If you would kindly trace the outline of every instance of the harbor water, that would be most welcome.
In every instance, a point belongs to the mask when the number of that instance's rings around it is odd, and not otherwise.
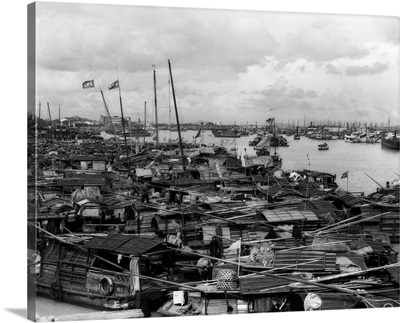
[[[350,143],[343,140],[332,140],[326,141],[329,146],[329,150],[321,151],[318,150],[318,145],[324,142],[319,140],[312,139],[302,136],[300,140],[294,140],[292,136],[283,136],[288,140],[289,147],[271,147],[271,155],[275,152],[282,158],[282,168],[284,171],[291,170],[301,170],[306,169],[324,172],[336,175],[336,181],[340,188],[353,192],[362,192],[366,195],[376,191],[379,185],[385,186],[387,181],[391,182],[399,178],[400,162],[400,155],[399,151],[382,148],[380,143]],[[222,145],[226,147],[228,151],[236,148],[239,153],[244,149],[249,157],[256,155],[253,147],[249,145],[249,141],[253,140],[254,135],[237,138],[217,138],[212,135],[210,131],[203,131],[202,136],[196,139],[198,144],[201,140],[206,145]],[[174,140],[178,138],[178,132],[159,131],[159,143],[167,142],[170,139]],[[198,131],[185,131],[180,133],[183,141],[191,142]],[[348,171],[348,178],[341,179],[342,174]],[[146,140],[153,140],[150,137]]]

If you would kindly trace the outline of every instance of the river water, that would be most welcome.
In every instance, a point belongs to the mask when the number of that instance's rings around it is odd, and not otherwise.
[[[326,151],[319,151],[317,146],[323,142],[303,137],[299,140],[293,140],[293,136],[286,137],[290,147],[276,147],[276,151],[282,159],[282,170],[298,170],[307,169],[335,174],[337,184],[342,188],[351,192],[363,192],[367,195],[375,191],[380,186],[371,179],[372,178],[381,185],[385,186],[386,181],[392,181],[399,178],[400,170],[400,156],[399,151],[390,150],[382,148],[380,143],[371,144],[363,143],[349,143],[342,140],[333,140],[327,141],[330,148]],[[94,312],[95,310],[58,302],[42,297],[37,297],[37,312],[39,316],[44,316]],[[240,151],[245,148],[249,157],[255,156],[255,149],[247,145],[256,135],[237,138],[215,138],[210,131],[203,131],[202,137],[195,139],[207,145],[212,144],[218,145],[223,144],[227,149],[236,148]],[[178,138],[178,132],[159,131],[159,143]],[[191,142],[198,131],[185,131],[181,133],[182,140]],[[348,170],[349,177],[341,180],[341,175]],[[271,151],[275,152],[275,147],[271,147]],[[146,141],[153,140],[150,136]]]
[[[282,159],[282,170],[300,170],[307,169],[324,172],[332,174],[336,174],[336,183],[342,188],[351,192],[363,192],[367,195],[375,191],[379,186],[376,182],[385,187],[386,180],[390,182],[400,177],[395,173],[400,174],[400,155],[399,151],[382,148],[380,143],[350,143],[343,140],[333,140],[327,141],[330,148],[325,151],[319,151],[318,146],[323,141],[303,137],[299,140],[294,140],[292,136],[287,136],[289,147],[276,147],[276,151]],[[235,147],[240,151],[245,147],[249,157],[255,155],[254,147],[249,147],[248,144],[256,135],[237,138],[217,138],[212,135],[210,131],[204,131],[202,135],[202,139],[205,145],[214,144],[218,145],[222,143],[229,150]],[[178,138],[177,132],[159,131],[159,143]],[[193,138],[197,132],[195,131],[185,131],[181,133],[182,140],[192,142]],[[348,178],[341,180],[341,175],[348,171]],[[275,152],[275,147],[271,147],[271,153]],[[197,138],[198,143],[201,138]]]

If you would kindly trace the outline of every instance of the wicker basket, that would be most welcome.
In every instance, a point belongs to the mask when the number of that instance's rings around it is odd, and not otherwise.
[[[233,281],[237,281],[238,277],[236,272],[232,270],[228,269],[220,269],[222,270],[218,271],[216,278],[219,281],[228,281],[232,282]]]
[[[237,282],[235,281],[218,281],[217,284],[217,289],[220,290],[228,290],[237,289]]]

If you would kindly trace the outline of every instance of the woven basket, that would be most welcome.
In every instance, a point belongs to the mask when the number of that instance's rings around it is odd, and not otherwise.
[[[222,270],[218,271],[216,278],[218,281],[222,281],[229,282],[237,281],[238,277],[236,272],[232,270],[228,269],[220,269]]]
[[[228,290],[237,289],[237,282],[235,281],[218,281],[217,284],[217,289],[220,290]]]

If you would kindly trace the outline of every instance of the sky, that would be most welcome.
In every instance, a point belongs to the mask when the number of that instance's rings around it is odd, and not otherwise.
[[[126,5],[38,2],[36,13],[36,102],[30,102],[30,108],[38,111],[39,101],[41,106],[41,117],[49,119],[48,102],[52,118],[78,116],[96,120],[106,113],[100,90],[102,90],[111,115],[121,115],[118,90],[107,90],[110,84],[119,78],[124,116],[143,121],[146,107],[146,122],[155,122],[155,108],[153,66],[156,74],[156,85],[158,121],[168,123],[171,114],[172,124],[176,119],[168,63],[170,59],[171,70],[180,122],[219,122],[227,124],[264,124],[267,118],[274,117],[279,121],[301,124],[322,120],[371,122],[399,124],[399,17],[386,16],[276,12],[266,10],[204,9]],[[82,89],[82,82],[95,79],[95,88]]]

